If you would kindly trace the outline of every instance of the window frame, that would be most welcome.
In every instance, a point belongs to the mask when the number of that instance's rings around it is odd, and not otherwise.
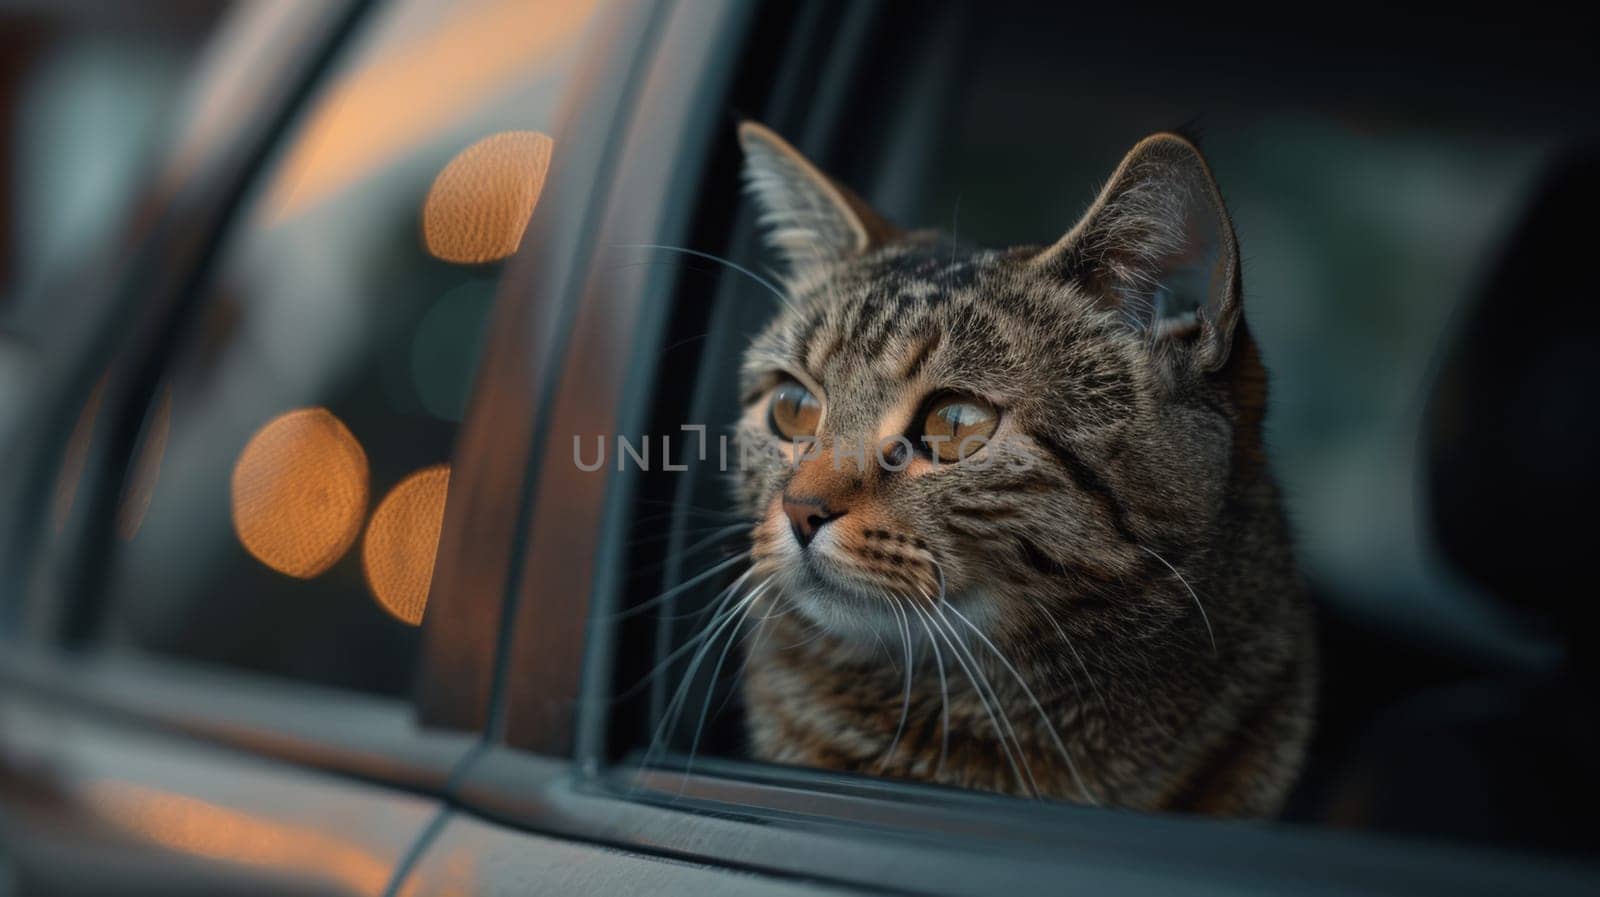
[[[928,785],[698,756],[689,771],[673,756],[646,767],[633,754],[614,763],[608,752],[609,703],[616,648],[614,626],[596,622],[613,611],[624,577],[618,545],[636,483],[626,471],[595,478],[573,477],[565,439],[605,422],[610,433],[641,433],[650,413],[648,379],[678,278],[644,269],[609,270],[591,260],[544,438],[531,517],[520,548],[525,554],[493,708],[490,743],[462,776],[456,796],[464,810],[538,832],[689,862],[702,862],[827,884],[934,893],[1058,893],[1067,882],[1092,888],[1193,889],[1199,881],[1227,894],[1358,888],[1369,893],[1583,892],[1590,871],[1583,863],[1465,845],[1325,829],[1031,802]],[[650,206],[674,195],[666,180],[702,173],[713,137],[691,132],[715,126],[676,93],[687,70],[710,86],[727,84],[714,41],[685,23],[712,3],[674,15],[648,79],[639,117],[626,131],[618,182],[596,239],[600,244],[684,243],[694,223]],[[825,9],[822,45],[847,47],[810,77],[769,95],[763,118],[812,151],[830,140],[845,96],[874,48],[864,36],[885,8],[843,5]],[[662,170],[664,147],[682,154]],[[824,96],[800,99],[821,84]]]
[[[497,690],[490,725],[495,738],[549,756],[588,756],[599,749],[597,734],[579,710],[607,680],[611,632],[588,621],[616,591],[616,565],[606,556],[615,521],[625,516],[632,483],[624,477],[572,477],[569,435],[577,431],[636,432],[648,409],[651,348],[666,320],[678,279],[672,265],[618,265],[610,253],[593,253],[576,282],[569,334],[555,360],[560,372],[530,469],[536,470],[534,500],[527,501],[527,528],[519,543],[525,556],[514,580],[516,612],[507,618],[503,687]],[[692,221],[701,167],[708,164],[713,139],[732,124],[720,103],[737,74],[735,62],[756,11],[734,0],[679,4],[659,26],[657,61],[641,76],[636,115],[614,146],[619,156],[612,192],[597,222],[591,244],[600,248],[655,243],[679,245]]]
[[[423,629],[423,667],[429,672],[416,683],[419,717],[423,726],[477,730],[495,727],[511,620],[526,597],[516,586],[529,541],[526,534],[539,502],[541,478],[534,474],[562,374],[560,366],[592,258],[594,224],[605,207],[616,144],[636,103],[638,86],[655,51],[654,40],[669,3],[653,0],[617,5],[599,15],[553,134],[557,148],[534,216],[517,254],[509,261],[491,315],[488,336],[454,454],[450,492]],[[615,109],[613,116],[595,115],[594,109]]]
[[[1058,894],[1069,888],[1090,893],[1212,893],[1273,895],[1302,892],[1410,895],[1480,893],[1584,894],[1592,890],[1593,867],[1579,861],[1477,846],[1283,824],[1236,821],[1026,801],[926,785],[699,757],[690,774],[622,767],[602,771],[499,746],[488,750],[464,773],[456,799],[464,806],[484,816],[535,831],[686,862],[707,862],[763,874],[902,893],[961,894]]]

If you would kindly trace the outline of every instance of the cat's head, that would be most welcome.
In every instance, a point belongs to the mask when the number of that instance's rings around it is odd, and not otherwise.
[[[753,563],[812,621],[843,637],[870,642],[899,628],[903,603],[944,600],[990,632],[1043,626],[1040,610],[1079,624],[1159,625],[1194,609],[1170,568],[1216,547],[1244,420],[1255,420],[1261,396],[1259,368],[1246,335],[1233,347],[1240,314],[1239,264],[1232,228],[1208,167],[1192,142],[1170,133],[1148,137],[1131,150],[1081,220],[1051,245],[987,251],[957,243],[947,233],[899,231],[768,129],[748,122],[740,127],[747,183],[771,246],[788,266],[785,307],[748,349],[742,373],[740,500],[755,520]],[[1248,372],[1231,360],[1248,352]]]

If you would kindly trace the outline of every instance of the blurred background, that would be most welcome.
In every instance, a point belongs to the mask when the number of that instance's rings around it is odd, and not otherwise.
[[[116,230],[161,150],[168,146],[189,76],[214,28],[232,5],[224,0],[153,0],[132,4],[14,0],[0,4],[0,317],[38,300],[45,272],[83,253]]]
[[[158,353],[155,390],[142,414],[130,479],[99,506],[92,453],[108,439],[106,395],[131,382],[132,336],[104,352],[68,438],[39,555],[63,551],[32,594],[80,588],[97,595],[85,626],[58,619],[72,638],[395,697],[410,689],[458,425],[462,421],[502,260],[514,252],[542,185],[556,113],[595,3],[482,0],[382,3],[341,45],[291,120],[275,126],[239,116],[251,93],[283,72],[251,69],[252,53],[279,68],[301,48],[293,28],[337,13],[337,7],[270,0],[237,5],[181,3],[139,12],[18,8],[8,107],[8,268],[0,327],[38,346],[77,323],[71,301],[103,266],[108,288],[148,289],[156,275],[129,276],[116,252],[144,236],[144,204],[169,198],[209,173],[188,154],[197,133],[225,142],[251,127],[268,127],[266,158],[252,161],[240,212],[228,221],[216,261]],[[66,546],[110,515],[115,538],[86,573]]]

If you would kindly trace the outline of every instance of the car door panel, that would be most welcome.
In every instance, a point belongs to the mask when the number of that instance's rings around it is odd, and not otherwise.
[[[781,897],[857,893],[801,879],[785,879],[631,852],[518,831],[465,816],[451,816],[396,891],[403,897],[442,897],[465,894],[492,896],[533,894],[621,894],[684,895],[688,897]]]
[[[20,893],[81,894],[192,894],[270,893],[320,895],[383,895],[403,858],[439,810],[438,800],[310,770],[207,744],[128,719],[120,719],[9,688],[0,694],[0,826],[0,840],[7,844]]]

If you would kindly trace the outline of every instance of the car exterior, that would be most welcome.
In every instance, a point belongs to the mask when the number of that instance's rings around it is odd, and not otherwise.
[[[760,6],[727,0],[579,4],[567,18],[490,5],[406,3],[271,4],[239,18],[199,80],[190,118],[117,246],[62,299],[73,310],[33,359],[4,466],[0,678],[0,892],[32,893],[582,894],[1023,893],[1592,893],[1596,870],[1585,861],[1415,838],[1036,804],[917,785],[747,764],[726,756],[651,758],[636,724],[615,713],[617,686],[638,634],[610,624],[627,592],[626,509],[657,482],[621,468],[574,476],[569,447],[574,433],[649,433],[665,401],[693,405],[696,393],[660,400],[656,362],[696,327],[720,325],[683,297],[707,288],[677,267],[617,261],[615,247],[695,245],[706,235],[741,231],[735,188],[725,174],[733,164],[729,109],[746,110],[816,146],[839,141],[844,99],[863,89],[886,18],[907,12],[850,3]],[[202,348],[237,243],[313,210],[318,174],[284,175],[318,127],[343,128],[355,159],[326,188],[385,167],[381,141],[418,146],[460,124],[447,99],[431,107],[424,88],[434,73],[493,70],[499,28],[561,61],[559,76],[526,61],[486,75],[485,96],[550,82],[542,123],[555,148],[526,231],[499,267],[463,269],[485,298],[468,399],[458,411],[386,436],[404,445],[383,456],[369,443],[373,477],[397,483],[421,464],[450,465],[420,628],[386,630],[352,610],[343,630],[312,616],[307,627],[178,650],[150,649],[148,619],[126,609],[170,574],[175,594],[187,587],[162,554],[141,575],[107,559],[135,555],[125,508],[157,432],[170,457],[201,422],[158,424],[185,359]],[[299,639],[261,652],[260,665],[300,648],[329,662],[276,670],[233,664],[266,637]],[[247,590],[229,574],[196,581],[222,604]],[[295,257],[270,255],[256,279],[288,282]],[[275,621],[274,590],[234,605]],[[337,321],[315,317],[292,337],[311,344]],[[930,13],[928,46],[962,19]]]

